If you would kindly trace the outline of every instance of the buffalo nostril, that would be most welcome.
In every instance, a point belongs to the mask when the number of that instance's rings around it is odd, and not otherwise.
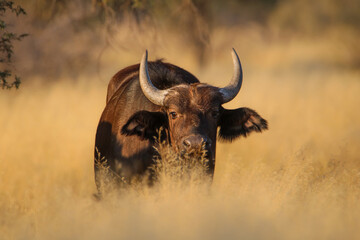
[[[186,147],[190,147],[191,145],[190,141],[186,139],[186,140],[183,141],[183,145]]]

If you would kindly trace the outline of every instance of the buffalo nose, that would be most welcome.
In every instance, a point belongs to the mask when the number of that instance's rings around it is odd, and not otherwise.
[[[188,149],[193,148],[198,148],[202,146],[202,144],[205,144],[205,147],[209,147],[211,144],[211,140],[210,140],[207,138],[200,136],[195,135],[188,137],[183,140],[183,143],[184,147]]]

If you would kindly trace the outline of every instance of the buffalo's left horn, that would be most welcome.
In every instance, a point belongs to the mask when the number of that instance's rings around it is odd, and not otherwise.
[[[146,50],[142,58],[140,65],[139,75],[140,85],[143,92],[146,97],[153,103],[157,105],[163,106],[165,97],[168,93],[168,90],[161,90],[155,87],[151,82],[148,70],[148,63],[147,58],[148,60],[148,54],[147,50]]]
[[[241,64],[238,56],[235,50],[236,49],[232,49],[232,55],[233,63],[234,67],[233,74],[231,81],[226,87],[222,88],[219,90],[223,97],[223,103],[229,102],[230,101],[234,98],[235,98],[238,93],[240,90],[242,83],[243,76]]]

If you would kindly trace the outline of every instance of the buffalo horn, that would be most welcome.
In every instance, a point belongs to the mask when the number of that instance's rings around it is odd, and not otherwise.
[[[230,101],[234,98],[235,98],[238,93],[240,90],[242,83],[243,76],[241,64],[238,56],[235,50],[236,49],[232,49],[232,55],[233,63],[234,67],[233,74],[231,81],[226,87],[222,88],[219,90],[223,97],[223,103],[229,102]]]
[[[163,106],[165,97],[167,95],[168,91],[169,90],[161,90],[155,87],[151,82],[148,70],[148,54],[147,50],[146,50],[142,58],[140,65],[139,75],[140,85],[143,92],[146,97],[153,103],[157,105]]]

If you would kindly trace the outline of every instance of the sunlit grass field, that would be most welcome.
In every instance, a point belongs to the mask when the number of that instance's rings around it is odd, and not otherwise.
[[[238,97],[224,107],[233,108],[244,106],[254,109],[269,122],[269,130],[260,134],[256,133],[231,143],[218,143],[214,182],[210,187],[206,182],[192,181],[182,184],[175,179],[164,177],[155,187],[139,186],[110,195],[101,201],[94,200],[95,187],[93,168],[93,152],[95,133],[98,121],[105,104],[107,81],[118,70],[136,62],[142,53],[123,58],[130,53],[118,54],[106,53],[104,59],[113,64],[101,72],[100,76],[82,77],[44,84],[42,78],[26,80],[18,91],[0,91],[0,239],[358,239],[360,235],[360,110],[360,73],[356,69],[339,67],[339,50],[325,39],[280,43],[262,42],[257,35],[250,32],[248,36],[232,35],[232,40],[228,41],[230,35],[220,31],[214,35],[213,50],[207,66],[202,69],[196,67],[180,46],[175,50],[158,48],[150,52],[150,58],[162,57],[192,72],[202,81],[218,86],[224,86],[230,78],[232,70],[230,48],[235,46],[242,61],[244,70],[244,83]]]

